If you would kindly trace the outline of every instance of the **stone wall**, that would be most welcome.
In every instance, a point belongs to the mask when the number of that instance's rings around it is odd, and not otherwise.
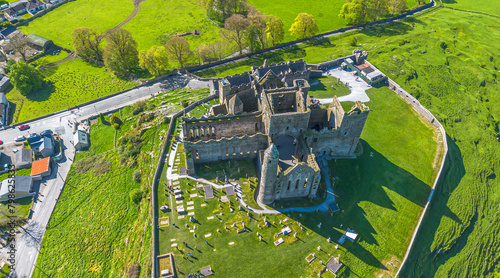
[[[293,137],[297,138],[301,132],[307,130],[309,122],[310,115],[310,111],[306,112],[302,112],[286,113],[270,115],[269,122],[269,127],[267,133],[270,137],[273,142],[282,136],[286,134],[292,135]]]
[[[305,197],[315,197],[319,183],[321,178],[319,169],[315,170],[310,166],[305,163],[298,163],[283,173],[280,173],[277,181],[278,183],[276,187],[276,200],[287,199]]]
[[[201,163],[216,162],[224,160],[247,159],[253,159],[258,155],[258,151],[266,148],[268,144],[267,136],[260,134],[256,134],[252,136],[247,136],[247,135],[240,137],[224,138],[217,140],[200,141],[194,142],[185,141],[184,144],[186,151],[192,159],[194,163]]]
[[[214,139],[220,139],[225,137],[230,138],[234,136],[252,135],[261,132],[262,117],[258,112],[257,114],[243,115],[228,115],[211,117],[203,119],[184,119],[183,130],[186,141],[195,141],[199,140],[204,141]]]

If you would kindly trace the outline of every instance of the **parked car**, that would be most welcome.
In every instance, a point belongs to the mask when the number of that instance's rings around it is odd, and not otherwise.
[[[13,149],[13,153],[16,153],[20,150],[17,149]]]
[[[4,144],[3,143],[2,139],[1,141],[0,139],[0,145]]]
[[[58,153],[53,156],[53,160],[56,161],[60,161],[63,157],[63,153],[59,152],[61,153]]]
[[[26,137],[22,135],[15,138],[16,143],[17,142],[25,141],[26,139]]]
[[[19,126],[19,130],[25,130],[30,128],[30,126],[26,124],[27,125],[23,125]]]
[[[4,170],[7,171],[8,171],[10,167],[9,163],[5,163],[7,164],[4,164]]]
[[[41,136],[46,136],[44,135],[51,134],[49,135],[53,134],[53,131],[52,130],[45,130],[41,132],[40,133]]]
[[[40,136],[36,133],[31,133],[30,135],[29,133],[29,138],[36,138]]]

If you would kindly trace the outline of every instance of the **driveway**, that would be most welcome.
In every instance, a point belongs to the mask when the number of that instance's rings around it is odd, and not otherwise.
[[[352,92],[348,95],[342,96],[338,98],[340,102],[344,102],[349,101],[354,102],[358,101],[362,102],[366,102],[371,101],[365,91],[372,87],[360,78],[353,74],[353,72],[343,70],[339,67],[338,67],[327,70],[326,75],[335,77],[345,84]],[[332,98],[319,99],[321,104],[328,104],[332,102]]]

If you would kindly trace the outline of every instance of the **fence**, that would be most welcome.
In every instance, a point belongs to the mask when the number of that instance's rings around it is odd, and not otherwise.
[[[169,143],[177,118],[185,113],[190,111],[200,104],[204,103],[217,98],[217,95],[212,95],[199,100],[194,102],[172,116],[162,150],[160,154],[156,170],[153,179],[152,189],[153,211],[153,259],[153,266],[152,277],[154,278],[159,276],[158,263],[157,257],[159,256],[158,243],[157,245],[158,237],[158,186],[162,169],[161,165],[165,157],[165,153],[169,145]]]

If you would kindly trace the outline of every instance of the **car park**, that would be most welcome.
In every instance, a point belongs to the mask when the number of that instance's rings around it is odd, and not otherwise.
[[[20,127],[19,125],[19,130],[25,130],[30,128],[30,126],[28,125],[21,125]]]
[[[26,137],[22,135],[15,138],[16,143],[17,142],[25,141],[26,139]]]

